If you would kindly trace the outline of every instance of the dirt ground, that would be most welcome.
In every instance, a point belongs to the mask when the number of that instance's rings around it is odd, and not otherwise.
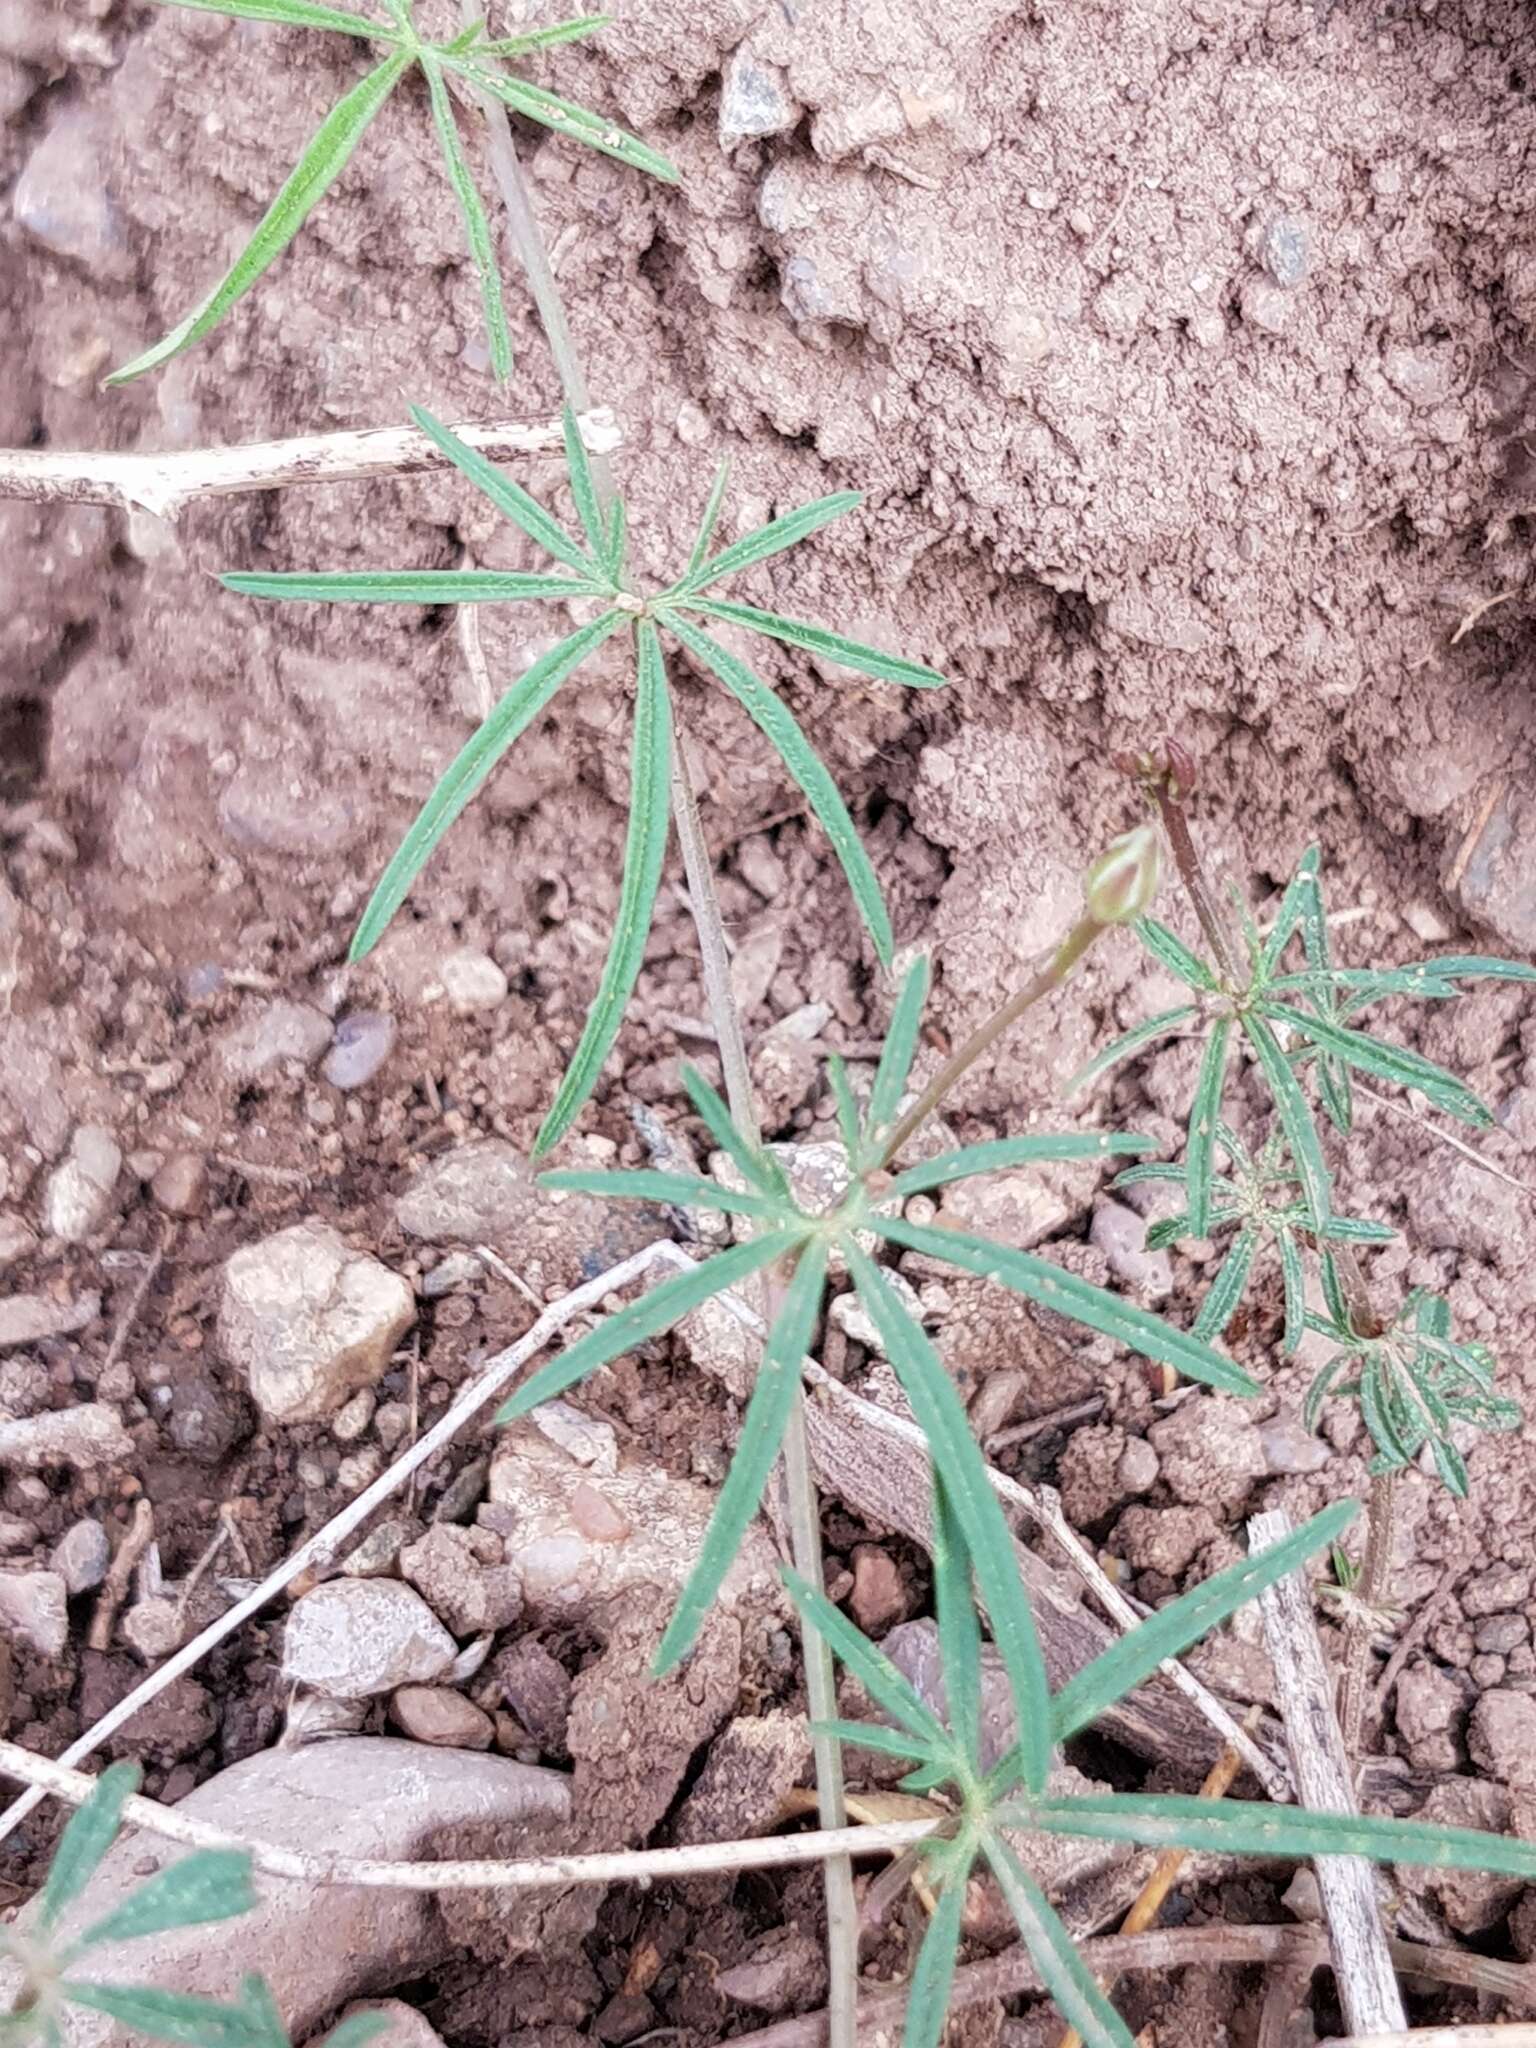
[[[1530,550],[1536,411],[1536,115],[1528,11],[1515,0],[1097,0],[1063,9],[886,0],[624,0],[610,29],[534,73],[635,126],[682,167],[680,193],[529,132],[535,194],[596,394],[617,412],[637,565],[657,577],[684,556],[719,453],[733,461],[728,532],[831,488],[862,488],[866,506],[775,566],[752,594],[943,668],[947,690],[913,695],[762,654],[855,807],[905,943],[936,956],[931,1059],[1002,995],[1075,910],[1082,865],[1133,813],[1111,755],[1174,731],[1201,763],[1200,841],[1261,912],[1306,844],[1320,840],[1347,961],[1405,960],[1447,943],[1536,957]],[[418,1286],[446,1248],[403,1229],[396,1203],[425,1165],[477,1135],[528,1147],[595,986],[617,893],[627,758],[623,663],[598,664],[516,748],[372,962],[345,967],[349,929],[381,862],[472,725],[473,697],[453,620],[433,613],[262,606],[220,591],[217,570],[526,564],[520,539],[449,476],[208,500],[170,523],[99,509],[0,504],[0,1285],[80,1308],[73,1327],[0,1355],[0,1409],[15,1418],[105,1399],[132,1432],[133,1455],[96,1472],[9,1475],[0,1494],[1,1563],[25,1573],[85,1516],[117,1540],[147,1497],[166,1581],[184,1582],[227,1516],[240,1533],[207,1578],[259,1576],[384,1466],[381,1432],[259,1419],[214,1330],[226,1259],[311,1215]],[[505,400],[490,397],[474,277],[416,94],[392,104],[290,253],[207,344],[123,393],[99,378],[180,318],[232,255],[358,60],[347,39],[100,0],[9,0],[0,23],[5,445],[176,449],[400,420],[412,400],[448,419],[548,416],[559,393],[530,305],[507,267],[518,366]],[[754,2012],[716,1979],[819,1924],[815,1883],[804,1877],[608,1899],[541,1958],[516,1964],[464,1927],[454,1963],[410,1992],[452,2044],[543,2048],[666,2035],[697,2048],[817,1998],[804,1968]],[[752,1038],[813,1003],[818,1046],[867,1048],[890,1003],[824,842],[760,740],[718,689],[683,681]],[[1469,1506],[1412,1480],[1398,1593],[1411,1617],[1437,1598],[1378,1742],[1417,1768],[1504,1796],[1465,1733],[1480,1696],[1536,1692],[1535,1481],[1524,1435],[1478,1447]],[[1340,1202],[1403,1233],[1372,1276],[1448,1292],[1461,1330],[1494,1346],[1508,1390],[1536,1403],[1536,1274],[1528,1198],[1369,1103],[1340,1162]],[[1316,1470],[1270,1461],[1211,1514],[1159,1476],[1140,1502],[1091,1485],[1093,1430],[1142,1436],[1157,1418],[1143,1374],[1090,1359],[1014,1384],[992,1430],[1076,1404],[1075,1418],[998,1454],[1002,1465],[1057,1482],[1149,1600],[1225,1562],[1244,1513],[1274,1499],[1300,1510],[1361,1487],[1361,1444],[1336,1425]],[[644,1161],[636,1111],[698,1142],[678,1081],[683,1058],[714,1068],[675,855],[633,1010],[572,1152]],[[285,1718],[277,1608],[117,1739],[170,1798],[276,1739]],[[1099,949],[1041,1029],[1016,1035],[952,1105],[962,1137],[993,1136],[1043,1114],[1095,1042],[1162,1005],[1162,982],[1120,941]],[[790,1639],[770,1629],[689,1702],[656,1783],[577,1756],[583,1834],[662,1839],[726,1727],[802,1703]],[[666,1344],[603,1375],[588,1398],[631,1458],[707,1487],[724,1469],[736,1404]],[[1536,1010],[1517,988],[1389,1022],[1480,1088],[1498,1117],[1482,1151],[1519,1179],[1536,1144]],[[486,1275],[428,1294],[377,1399],[424,1422],[532,1313],[516,1290]],[[14,1644],[8,1733],[53,1755],[142,1672],[131,1641],[86,1649],[87,1597],[57,1658]],[[1132,2024],[1253,2038],[1257,1974],[1149,1978],[1127,1995]],[[110,1132],[125,1164],[83,1243],[47,1233],[46,1189],[82,1125]],[[1175,1139],[1193,1071],[1176,1047],[1101,1090],[1086,1114]],[[901,1590],[886,1622],[924,1611],[922,1554],[828,1503],[833,1580],[885,1569]],[[972,1392],[1018,1357],[1017,1318],[958,1288],[937,1338]],[[534,1286],[550,1299],[647,1239],[639,1220],[573,1218]],[[321,1067],[332,1027],[361,1011],[393,1018],[394,1048],[365,1086],[337,1089]],[[1276,1283],[1237,1347],[1274,1388],[1259,1420],[1295,1414],[1306,1369],[1275,1369]],[[722,145],[722,100],[748,54],[777,97],[778,132]],[[1273,1885],[1202,1877],[1180,1910],[1220,1919],[1284,1918]],[[1447,1920],[1493,1953],[1523,1953],[1536,1928],[1508,1890]],[[509,677],[541,648],[549,620],[495,608],[481,614],[491,674]],[[770,1093],[774,1136],[822,1135],[831,1113],[810,1063]],[[505,997],[464,1015],[442,998],[441,961],[466,948],[499,963]],[[1091,1182],[1063,1197],[1047,1246],[1103,1278]],[[474,1513],[476,1436],[432,1467],[415,1515]],[[1051,2039],[1017,1998],[966,2019],[967,2042]],[[613,1651],[577,1625],[535,1633],[577,1683]],[[56,1825],[41,1814],[9,1845],[9,1882],[21,1896]],[[319,1013],[318,1040],[254,1056],[284,1003]],[[1177,1255],[1167,1309],[1188,1319],[1202,1270]],[[1265,1697],[1265,1676],[1232,1652],[1214,1680]],[[517,1726],[497,1739],[565,1766],[560,1741]],[[868,1952],[877,1976],[904,1969],[900,1927]],[[519,472],[552,496],[558,463]]]

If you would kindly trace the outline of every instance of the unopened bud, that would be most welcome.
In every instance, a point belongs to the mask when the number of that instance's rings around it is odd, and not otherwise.
[[[1158,880],[1159,854],[1156,828],[1146,824],[1116,838],[1088,870],[1083,881],[1088,914],[1100,924],[1124,923],[1143,915],[1155,896]]]

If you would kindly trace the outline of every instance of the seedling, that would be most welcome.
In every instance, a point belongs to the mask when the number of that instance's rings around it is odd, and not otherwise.
[[[664,1331],[706,1299],[771,1268],[779,1302],[733,1460],[700,1554],[657,1654],[663,1671],[685,1655],[743,1537],[779,1450],[818,1319],[830,1258],[840,1255],[943,1472],[1016,1686],[1035,1683],[1022,1645],[1033,1644],[1008,1530],[958,1395],[935,1349],[870,1253],[870,1236],[985,1277],[1197,1380],[1233,1393],[1257,1391],[1251,1378],[1212,1346],[1044,1259],[964,1232],[912,1223],[899,1213],[908,1199],[1003,1167],[1144,1153],[1152,1141],[1135,1135],[1044,1133],[969,1146],[929,1159],[892,1177],[882,1164],[915,1054],[928,981],[927,959],[919,959],[904,979],[865,1111],[860,1116],[841,1060],[828,1062],[849,1169],[847,1190],[825,1214],[802,1208],[777,1157],[746,1140],[713,1090],[691,1069],[684,1077],[694,1107],[745,1183],[739,1191],[702,1177],[647,1171],[550,1173],[541,1178],[546,1187],[688,1207],[721,1209],[751,1220],[756,1234],[662,1285],[581,1339],[531,1379],[499,1412],[508,1423],[565,1390],[609,1360]]]
[[[1007,1837],[1010,1830],[1268,1858],[1356,1855],[1374,1860],[1536,1877],[1536,1844],[1485,1832],[1220,1798],[1124,1794],[1051,1796],[1048,1779],[1056,1749],[1261,1591],[1335,1541],[1356,1511],[1356,1502],[1337,1503],[1272,1547],[1216,1575],[1118,1639],[1052,1695],[1032,1628],[1017,1638],[1024,1683],[1010,1666],[1019,1738],[998,1763],[988,1766],[981,1748],[981,1638],[972,1585],[991,1601],[947,1478],[935,1470],[932,1559],[946,1716],[942,1720],[889,1659],[823,1596],[790,1573],[785,1576],[803,1622],[820,1633],[891,1725],[838,1720],[830,1728],[844,1745],[910,1761],[907,1790],[946,1797],[953,1816],[917,1849],[939,1896],[911,1974],[903,2048],[937,2048],[960,1948],[967,1882],[979,1862],[990,1868],[1042,1980],[1063,2016],[1091,2048],[1132,2048],[1133,2037],[1081,1959],[1064,1925]]]
[[[510,37],[488,38],[479,22],[444,44],[423,41],[414,26],[412,0],[387,0],[387,22],[312,0],[162,0],[170,4],[236,17],[329,31],[380,45],[390,53],[333,107],[229,272],[205,299],[158,343],[108,376],[108,385],[123,384],[162,366],[206,336],[281,255],[344,168],[372,122],[413,67],[419,66],[427,84],[434,126],[480,284],[493,375],[504,383],[511,373],[512,354],[491,227],[466,159],[452,104],[451,82],[491,95],[516,113],[670,183],[679,175],[666,158],[600,115],[503,71],[500,64],[588,35],[606,24],[601,14],[570,20]]]
[[[1217,1123],[1217,1145],[1226,1156],[1228,1172],[1213,1172],[1207,1234],[1212,1236],[1236,1225],[1236,1236],[1208,1288],[1193,1327],[1196,1335],[1219,1339],[1231,1323],[1260,1250],[1272,1240],[1278,1253],[1284,1296],[1283,1352],[1293,1353],[1306,1329],[1304,1244],[1314,1239],[1314,1224],[1295,1178],[1279,1171],[1284,1155],[1282,1140],[1272,1134],[1256,1159],[1225,1123]],[[1332,1215],[1316,1235],[1335,1242],[1368,1244],[1389,1242],[1396,1234],[1384,1224]],[[1146,1182],[1163,1182],[1187,1189],[1189,1168],[1147,1162],[1125,1170],[1112,1185],[1120,1188]],[[1155,1251],[1197,1234],[1188,1210],[1152,1223],[1147,1233],[1147,1247]]]
[[[594,601],[598,613],[544,654],[502,697],[442,777],[381,878],[353,937],[350,958],[359,960],[375,945],[443,836],[522,732],[596,649],[621,634],[634,640],[637,682],[631,757],[631,806],[618,917],[601,983],[573,1059],[535,1144],[544,1152],[565,1132],[590,1094],[615,1037],[641,966],[667,844],[673,713],[661,640],[663,630],[718,679],[769,739],[828,835],[880,959],[889,963],[894,941],[878,881],[832,776],[779,696],[699,622],[703,619],[744,628],[882,680],[924,688],[943,684],[939,673],[820,627],[713,595],[721,582],[799,543],[863,501],[857,492],[834,493],[790,512],[710,555],[728,473],[720,466],[685,573],[662,592],[643,598],[630,590],[623,502],[608,521],[600,514],[590,462],[572,409],[563,415],[569,482],[583,537],[573,537],[528,493],[420,408],[411,409],[416,424],[491,502],[561,567],[556,573],[517,574],[475,569],[225,575],[230,589],[258,597],[368,603],[450,604],[541,600]]]
[[[198,1849],[153,1875],[106,1914],[69,1940],[60,1937],[59,1921],[96,1871],[120,1830],[124,1806],[141,1781],[137,1766],[121,1762],[107,1769],[61,1835],[31,1927],[0,1927],[0,1951],[20,1967],[25,1985],[12,2011],[0,2018],[0,2039],[18,2042],[38,2038],[46,2048],[58,2048],[64,2037],[62,2017],[69,2005],[99,2012],[142,2033],[174,2042],[258,2048],[238,2009],[152,1986],[103,1983],[74,1974],[76,1964],[104,1945],[237,1917],[255,1907],[250,1856],[241,1851]]]

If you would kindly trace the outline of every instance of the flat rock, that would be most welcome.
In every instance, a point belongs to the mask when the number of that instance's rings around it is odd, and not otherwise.
[[[134,1452],[134,1443],[117,1410],[106,1403],[90,1402],[0,1424],[0,1467],[34,1471],[54,1467],[92,1468],[124,1462]]]
[[[218,1057],[231,1079],[244,1084],[255,1082],[291,1060],[307,1068],[319,1060],[332,1041],[331,1021],[311,1006],[288,1001],[274,1001],[221,1036],[217,1045]]]
[[[56,255],[79,266],[94,279],[120,283],[133,277],[133,260],[108,178],[109,138],[100,116],[68,105],[60,111],[40,143],[31,152],[12,192],[11,209],[16,222],[32,239]]]
[[[1267,1462],[1259,1429],[1247,1408],[1231,1397],[1195,1392],[1170,1414],[1149,1426],[1146,1437],[1160,1460],[1162,1475],[1176,1499],[1188,1505],[1203,1505],[1218,1513],[1239,1508],[1255,1481],[1267,1474]]]
[[[270,1420],[287,1423],[320,1419],[333,1415],[358,1388],[376,1383],[387,1367],[395,1346],[414,1316],[414,1298],[409,1284],[375,1259],[350,1249],[331,1227],[310,1220],[235,1252],[226,1264],[218,1330],[225,1357],[244,1372],[254,1401]]]
[[[507,1706],[546,1756],[564,1756],[573,1681],[562,1663],[535,1636],[523,1636],[501,1652],[490,1669]]]
[[[488,1750],[494,1737],[494,1725],[488,1715],[460,1693],[446,1687],[414,1685],[399,1688],[390,1699],[390,1718],[411,1740],[436,1746],[472,1750]]]
[[[89,1517],[76,1522],[59,1538],[50,1556],[50,1566],[64,1581],[68,1594],[73,1597],[96,1588],[104,1579],[112,1554],[111,1541],[103,1524]]]
[[[1468,1726],[1468,1745],[1473,1762],[1492,1777],[1520,1792],[1536,1791],[1536,1700],[1525,1692],[1497,1689],[1483,1693],[1472,1712]]]
[[[555,1848],[570,1811],[567,1781],[558,1774],[493,1756],[362,1736],[298,1749],[264,1751],[229,1768],[191,1792],[176,1809],[192,1818],[280,1846],[356,1858],[406,1860],[433,1855],[445,1830],[483,1829],[502,1855]],[[226,1929],[183,1928],[93,1950],[92,1969],[113,1983],[152,1983],[208,1998],[231,2000],[247,1971],[265,1975],[292,2039],[301,2040],[352,1997],[379,1993],[432,1971],[450,1951],[451,1939],[432,1896],[403,1890],[342,1886],[326,1889],[319,1907],[314,1884],[257,1875],[257,1908]],[[115,1908],[146,1876],[186,1852],[142,1833],[130,1832],[115,1845],[61,1924],[66,1939]],[[140,2038],[99,2013],[70,2011],[70,2048],[139,2048]],[[0,1998],[9,2007],[21,1982],[15,1965],[0,1962]],[[28,1908],[21,1925],[35,1924],[35,1908]]]
[[[807,1781],[813,1764],[811,1743],[804,1715],[774,1711],[763,1715],[741,1716],[729,1722],[712,1743],[702,1769],[679,1809],[674,1826],[674,1838],[678,1844],[745,1838],[766,1833],[781,1821],[784,1800],[791,1790]]]
[[[27,1648],[50,1660],[61,1657],[68,1642],[67,1588],[63,1577],[53,1570],[21,1572],[0,1571],[0,1629]]]
[[[291,1610],[285,1630],[282,1670],[285,1679],[342,1700],[366,1697],[438,1678],[455,1662],[458,1645],[417,1592],[393,1579],[343,1578],[324,1583],[303,1596]]]
[[[522,1611],[522,1582],[516,1567],[503,1561],[502,1543],[490,1530],[465,1528],[439,1522],[399,1553],[400,1572],[455,1634],[468,1636],[505,1629],[517,1621]]]
[[[112,1133],[100,1125],[83,1125],[74,1133],[67,1158],[49,1175],[44,1194],[42,1221],[45,1234],[68,1244],[84,1244],[104,1226],[113,1211],[115,1193],[123,1162],[122,1152]]]
[[[787,132],[797,125],[802,109],[789,90],[787,75],[781,68],[756,57],[747,43],[732,52],[723,69],[718,128],[721,148],[728,149],[743,140]]]

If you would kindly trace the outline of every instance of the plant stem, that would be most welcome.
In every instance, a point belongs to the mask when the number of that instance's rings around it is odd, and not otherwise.
[[[1358,1759],[1369,1688],[1367,1678],[1375,1618],[1388,1603],[1396,1547],[1399,1471],[1388,1471],[1373,1476],[1367,1511],[1367,1537],[1361,1577],[1354,1591],[1360,1612],[1351,1615],[1340,1695],[1340,1715],[1345,1745],[1351,1759]]]
[[[728,1102],[735,1122],[755,1145],[761,1137],[739,1012],[731,985],[724,925],[685,745],[674,737],[671,780],[673,816],[687,876],[690,906],[699,940],[706,1000],[720,1055]],[[591,410],[589,391],[503,106],[489,96],[475,95],[486,119],[492,170],[567,402],[578,416]],[[830,2048],[856,2048],[858,1924],[850,1858],[843,1854],[830,1857],[824,1867],[828,1947]],[[824,1582],[818,1501],[807,1449],[802,1395],[797,1395],[785,1439],[783,1466],[795,1568],[819,1590]],[[840,1748],[836,1740],[817,1737],[813,1745],[822,1828],[839,1829],[847,1824]],[[813,1720],[836,1718],[835,1681],[829,1649],[813,1629],[801,1629],[808,1701]],[[606,457],[593,457],[593,485],[606,518],[616,495]],[[466,23],[474,17],[474,0],[462,0]]]
[[[886,1168],[908,1140],[937,1109],[956,1083],[1037,1001],[1060,986],[1086,952],[1108,926],[1089,916],[1076,923],[1045,966],[976,1030],[951,1057],[915,1103],[896,1124],[880,1155],[878,1167]]]
[[[1171,789],[1163,777],[1149,784],[1178,872],[1203,933],[1217,963],[1219,978],[1235,994],[1248,985],[1248,976],[1241,966],[1242,949],[1233,943],[1222,907],[1208,882],[1189,828],[1181,796]]]

